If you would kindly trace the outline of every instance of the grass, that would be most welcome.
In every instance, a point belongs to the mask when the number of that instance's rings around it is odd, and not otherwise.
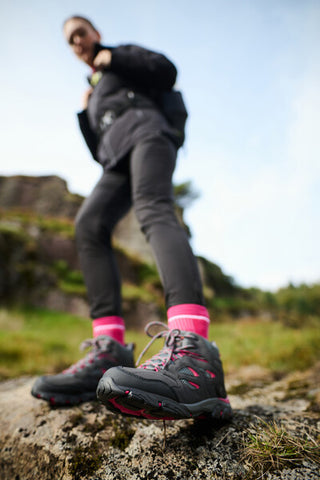
[[[253,364],[262,366],[278,372],[287,373],[293,370],[302,370],[314,364],[320,357],[320,320],[313,324],[301,329],[297,329],[286,326],[279,322],[271,321],[263,321],[252,318],[217,324],[212,324],[210,330],[210,338],[215,339],[219,346],[226,370],[240,366]]]
[[[21,375],[41,373],[45,371],[51,373],[56,372],[78,358],[78,347],[82,340],[91,336],[91,323],[73,315],[38,309],[12,310],[0,309],[0,378],[8,378]]]
[[[22,375],[36,375],[42,373],[53,373],[58,372],[80,358],[79,345],[85,338],[90,338],[92,334],[90,321],[70,314],[34,308],[30,309],[0,309],[0,379],[10,378]],[[243,365],[257,364],[275,371],[285,373],[298,369],[302,370],[310,366],[320,359],[320,332],[319,323],[298,330],[285,326],[280,323],[259,321],[257,318],[252,320],[229,321],[225,323],[213,324],[210,329],[210,338],[215,340],[219,346],[226,372]],[[141,332],[130,330],[126,334],[126,341],[136,343],[136,358],[148,342],[148,338]],[[145,358],[149,357],[158,351],[162,344],[161,340],[152,345]]]
[[[25,232],[25,228],[31,226],[35,226],[44,232],[58,233],[70,238],[74,237],[74,221],[66,218],[60,218],[45,216],[28,211],[13,210],[9,211],[0,209],[0,219],[2,222],[1,229],[7,226],[17,231]]]
[[[310,427],[305,424],[300,424],[296,421],[295,431],[300,433],[293,433],[282,425],[275,422],[269,423],[262,421],[257,426],[253,426],[248,434],[247,438],[244,442],[243,458],[242,459],[250,468],[252,474],[252,478],[257,478],[255,473],[259,473],[259,478],[264,478],[265,474],[271,471],[295,467],[306,461],[309,461],[320,465],[320,446],[319,439],[320,431],[314,427]]]
[[[143,286],[139,286],[128,283],[123,283],[122,288],[122,295],[123,299],[128,300],[138,300],[146,303],[151,302],[157,302],[158,298],[158,296],[153,293]]]

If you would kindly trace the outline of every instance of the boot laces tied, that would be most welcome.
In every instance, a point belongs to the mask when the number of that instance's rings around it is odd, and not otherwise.
[[[74,373],[79,370],[85,367],[89,363],[91,363],[95,355],[98,351],[102,349],[107,351],[108,347],[109,341],[105,339],[96,337],[98,338],[92,338],[84,340],[80,345],[79,350],[83,351],[89,348],[91,349],[84,358],[81,359],[71,366],[63,371],[62,373]]]
[[[146,352],[157,339],[161,338],[165,338],[165,342],[164,346],[160,351],[160,352],[139,366],[141,368],[158,371],[159,369],[163,369],[168,365],[171,360],[175,358],[175,354],[180,353],[189,354],[188,348],[192,348],[192,345],[180,346],[177,343],[184,338],[189,337],[189,335],[183,333],[178,329],[169,330],[168,326],[162,322],[154,321],[146,325],[145,332],[151,339],[144,349],[142,351],[135,365],[138,366],[142,358]],[[153,335],[150,330],[156,326],[160,326],[165,329]]]

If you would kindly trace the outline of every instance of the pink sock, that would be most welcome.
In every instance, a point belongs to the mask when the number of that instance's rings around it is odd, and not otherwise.
[[[122,317],[114,316],[106,316],[108,317],[103,317],[93,320],[92,325],[93,323],[93,336],[96,337],[101,335],[105,335],[109,336],[123,345],[124,345],[124,341],[125,325],[124,321]]]
[[[179,305],[173,306],[168,309],[168,325],[170,330],[174,329],[178,329],[184,331],[190,331],[202,336],[207,339],[210,320],[208,310],[204,306],[196,304],[181,304]]]

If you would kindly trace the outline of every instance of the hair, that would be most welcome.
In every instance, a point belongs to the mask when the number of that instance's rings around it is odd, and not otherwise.
[[[81,20],[83,21],[95,31],[98,33],[99,33],[97,29],[94,25],[88,18],[79,15],[75,15],[68,17],[63,23],[63,29],[67,23],[72,20]]]

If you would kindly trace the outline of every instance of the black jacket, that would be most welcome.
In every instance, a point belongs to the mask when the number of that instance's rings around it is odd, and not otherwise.
[[[96,54],[104,48],[110,49],[112,53],[111,65],[101,73],[90,97],[87,110],[80,112],[78,116],[81,131],[93,157],[105,167],[113,166],[141,139],[160,133],[167,135],[174,141],[175,133],[160,110],[157,105],[157,98],[161,91],[171,90],[175,82],[177,73],[175,66],[163,55],[135,45],[123,45],[116,47],[105,47],[96,44]],[[96,80],[98,74],[94,74],[91,81]],[[107,119],[107,124],[103,121]]]

